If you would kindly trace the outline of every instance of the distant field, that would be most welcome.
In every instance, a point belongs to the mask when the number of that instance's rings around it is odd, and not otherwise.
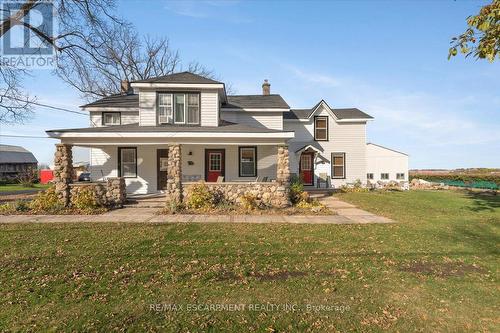
[[[394,219],[399,223],[383,225],[207,224],[128,224],[94,223],[0,225],[0,331],[165,331],[188,332],[333,332],[337,331],[378,332],[384,331],[401,332],[495,332],[499,326],[500,291],[498,287],[500,228],[500,197],[448,191],[409,191],[390,193],[347,193],[340,196],[362,208]],[[209,310],[204,306],[246,304],[245,310]],[[268,305],[295,305],[293,309],[273,308]],[[194,304],[202,308],[187,309]]]

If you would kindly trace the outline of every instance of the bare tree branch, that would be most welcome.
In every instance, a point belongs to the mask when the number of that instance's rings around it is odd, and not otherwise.
[[[120,81],[125,80],[132,81],[171,74],[183,70],[182,62],[178,51],[171,48],[167,38],[160,38],[154,39],[147,36],[141,39],[130,24],[123,24],[115,25],[110,29],[93,35],[93,42],[98,43],[101,47],[81,52],[77,50],[70,50],[61,54],[58,63],[57,73],[63,80],[76,89],[88,100],[112,95],[120,92]],[[187,65],[187,70],[203,76],[213,78],[213,71],[207,69],[199,63],[194,62]]]

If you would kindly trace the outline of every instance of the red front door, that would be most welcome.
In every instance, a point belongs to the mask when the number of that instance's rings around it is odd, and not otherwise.
[[[302,181],[304,185],[313,185],[313,177],[314,173],[313,164],[313,158],[314,154],[312,153],[302,153],[300,157],[300,176]]]
[[[224,150],[206,150],[206,173],[205,178],[207,182],[216,182],[219,177],[223,177],[224,175],[225,157]]]

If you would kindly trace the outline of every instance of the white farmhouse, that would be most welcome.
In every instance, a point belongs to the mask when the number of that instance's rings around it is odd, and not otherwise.
[[[293,109],[279,94],[271,94],[269,81],[263,82],[261,95],[227,95],[224,83],[187,72],[183,72],[150,79],[122,83],[122,92],[82,106],[83,110],[89,112],[90,126],[86,128],[49,130],[49,136],[60,139],[62,144],[91,148],[91,179],[98,181],[113,177],[124,177],[128,193],[137,194],[161,192],[168,188],[169,182],[192,183],[201,180],[208,182],[239,184],[279,182],[294,173],[306,186],[333,188],[359,180],[366,184],[367,179],[408,181],[408,159],[406,155],[371,144],[366,143],[366,125],[373,117],[355,108],[335,109],[322,100],[310,109]],[[168,171],[172,164],[179,163],[179,170],[172,174]],[[168,156],[174,152],[180,156]]]

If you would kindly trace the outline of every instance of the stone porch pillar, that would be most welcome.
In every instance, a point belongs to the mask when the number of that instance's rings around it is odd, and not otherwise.
[[[288,185],[290,180],[289,157],[289,155],[288,146],[284,145],[280,145],[282,146],[278,146],[277,163],[277,182],[284,185]]]
[[[172,144],[174,145],[169,145],[168,156],[167,183],[166,188],[166,196],[167,202],[174,202],[178,203],[182,202],[182,179],[181,156],[181,146],[178,144]]]
[[[278,146],[277,161],[277,182],[279,186],[276,193],[277,195],[277,201],[276,206],[281,207],[286,207],[291,205],[289,197],[290,174],[289,163],[289,155],[288,146],[284,145]]]
[[[70,202],[70,185],[73,181],[73,173],[74,175],[72,156],[72,145],[64,144],[56,144],[56,150],[54,160],[54,174],[55,190],[57,194],[60,201],[66,206],[68,206]]]

